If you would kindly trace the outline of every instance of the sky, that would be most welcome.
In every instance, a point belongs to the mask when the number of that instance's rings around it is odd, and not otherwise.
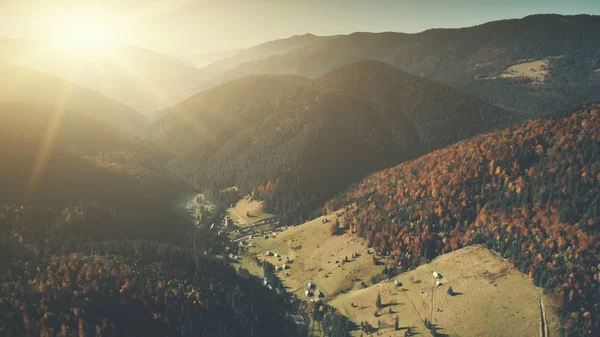
[[[115,43],[132,44],[169,54],[185,54],[209,52],[249,47],[266,41],[298,34],[311,33],[318,35],[346,34],[357,31],[379,32],[384,31],[417,32],[432,28],[455,28],[475,25],[490,21],[509,18],[519,18],[532,14],[546,13],[569,14],[600,14],[600,0],[376,0],[254,0],[250,1],[234,0],[0,0],[0,36],[33,40],[48,40],[57,34],[55,27],[59,21],[68,30],[71,23],[88,19],[89,13],[100,13],[92,20],[101,21],[106,26],[119,27],[110,31],[110,40]]]

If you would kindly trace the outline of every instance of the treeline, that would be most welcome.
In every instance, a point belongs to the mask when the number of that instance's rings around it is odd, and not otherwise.
[[[325,337],[346,337],[350,336],[350,332],[355,328],[354,324],[345,316],[336,309],[326,304],[319,300],[313,303],[311,310],[312,310],[312,318],[313,324],[319,324]]]
[[[328,211],[346,208],[342,226],[364,237],[382,253],[395,256],[399,269],[406,270],[428,261],[436,256],[468,245],[481,243],[499,252],[540,286],[553,291],[560,309],[564,336],[597,336],[600,328],[600,242],[599,238],[600,178],[600,106],[588,106],[565,118],[535,120],[504,130],[476,137],[373,175],[361,182],[355,189],[328,203]]]

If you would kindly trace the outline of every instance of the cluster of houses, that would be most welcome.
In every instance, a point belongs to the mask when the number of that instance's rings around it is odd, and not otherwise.
[[[442,284],[441,280],[443,277],[443,276],[435,271],[432,272],[434,273],[432,273],[436,283],[436,286],[441,286]]]
[[[263,285],[265,285],[269,290],[273,290],[273,287],[271,286],[266,278],[264,278],[263,281]]]
[[[235,254],[231,253],[228,255],[229,259],[234,260],[242,260],[240,259],[242,258],[237,255],[233,255]]]
[[[275,265],[275,271],[280,271],[285,270],[290,268],[289,265],[285,264],[280,265],[282,266]],[[281,262],[281,256],[278,254],[274,252],[266,251],[265,254],[267,256],[272,256],[278,258]]]
[[[307,283],[307,287],[305,290],[305,294],[307,297],[311,297],[316,296],[317,298],[321,298],[325,296],[324,293],[323,293],[316,288],[316,285],[311,282],[309,282]]]

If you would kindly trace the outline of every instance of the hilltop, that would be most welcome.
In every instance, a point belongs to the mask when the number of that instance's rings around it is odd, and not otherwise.
[[[565,333],[571,336],[592,336],[597,334],[600,276],[596,267],[600,261],[598,218],[600,166],[600,135],[596,126],[600,121],[600,105],[582,107],[565,118],[537,119],[502,130],[478,136],[369,176],[341,196],[328,203],[329,211],[345,208],[344,226],[364,237],[382,253],[394,256],[400,272],[420,265],[441,254],[474,244],[483,244],[499,253],[532,279],[538,285],[552,291],[557,300]]]
[[[297,35],[286,38],[270,41],[245,49],[237,51],[235,54],[215,61],[202,68],[203,71],[215,73],[219,73],[233,69],[244,63],[262,59],[276,55],[282,55],[294,50],[305,46],[317,41],[324,40],[330,38],[325,36],[318,36],[309,33],[302,35]]]

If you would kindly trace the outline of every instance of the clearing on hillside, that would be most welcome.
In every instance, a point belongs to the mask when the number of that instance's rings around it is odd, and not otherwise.
[[[371,283],[371,277],[380,274],[388,260],[382,257],[376,256],[373,249],[369,249],[363,239],[350,234],[334,235],[329,234],[331,226],[336,220],[336,214],[331,214],[281,232],[275,232],[276,236],[265,239],[260,237],[248,241],[254,245],[243,260],[242,265],[255,275],[262,276],[262,268],[258,267],[254,261],[255,256],[262,261],[267,261],[277,266],[286,265],[290,268],[276,273],[291,293],[296,293],[299,298],[308,301],[318,296],[306,296],[305,292],[307,283],[312,282],[316,288],[311,293],[315,294],[318,289],[327,299],[343,291],[360,288],[363,281],[366,285]],[[265,255],[266,251],[270,252],[270,256]],[[379,264],[374,263],[374,256]]]
[[[237,202],[233,208],[229,208],[227,211],[228,216],[233,219],[236,224],[242,226],[248,225],[258,221],[273,218],[275,215],[264,212],[264,204],[262,201],[252,200],[250,196],[247,196]]]
[[[364,320],[376,327],[380,320],[384,336],[404,336],[406,327],[412,327],[413,331],[426,335],[430,334],[423,324],[426,318],[438,327],[438,332],[451,336],[471,337],[480,336],[496,337],[529,336],[558,336],[559,320],[554,313],[551,300],[524,275],[497,254],[481,246],[470,246],[441,256],[427,264],[400,275],[393,280],[383,282],[365,289],[353,291],[339,296],[329,303],[358,324]],[[549,333],[542,335],[541,298],[545,309],[545,323]],[[401,329],[394,332],[394,319],[398,316]],[[377,294],[381,295],[382,309],[376,309]],[[439,273],[439,279],[434,278],[433,272]],[[452,287],[453,295],[449,294],[448,287]],[[379,317],[374,317],[375,310],[379,311]],[[434,286],[436,281],[442,282],[439,286]]]
[[[531,79],[535,83],[539,84],[544,82],[548,73],[549,63],[550,57],[543,59],[534,61],[530,61],[516,64],[508,68],[503,72],[499,75],[491,77],[483,78],[486,79],[509,78],[527,78]]]

